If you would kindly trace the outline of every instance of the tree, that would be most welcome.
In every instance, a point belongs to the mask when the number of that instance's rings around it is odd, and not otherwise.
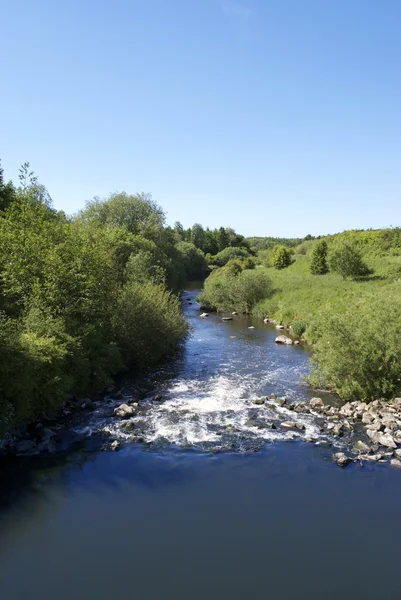
[[[15,200],[15,189],[11,181],[5,184],[4,177],[4,172],[0,161],[0,212],[6,210],[9,205]]]
[[[331,270],[340,274],[345,279],[348,277],[354,277],[366,275],[369,273],[369,269],[364,262],[360,251],[355,244],[349,241],[343,240],[337,242],[330,254],[329,259],[329,264]]]
[[[288,249],[285,246],[277,245],[273,249],[271,259],[271,263],[274,268],[278,269],[282,269],[288,267],[291,263],[291,255]]]
[[[191,241],[197,249],[198,248],[204,250],[205,233],[203,228],[201,224],[196,223],[192,226],[191,235]]]
[[[219,251],[220,251],[224,250],[228,245],[229,247],[229,236],[225,228],[224,227],[220,227],[218,231],[218,247]]]
[[[174,224],[174,228],[173,228],[177,241],[177,243],[181,241],[184,241],[185,237],[185,231],[182,225],[179,221],[176,221]]]
[[[196,248],[194,244],[182,241],[176,247],[179,253],[181,261],[185,269],[186,281],[192,281],[204,278],[208,272],[208,269],[205,257],[203,253],[200,249]]]
[[[313,247],[312,254],[312,258],[310,266],[310,270],[312,274],[317,275],[322,275],[327,273],[329,269],[328,270],[327,260],[328,246],[326,240],[321,240]]]

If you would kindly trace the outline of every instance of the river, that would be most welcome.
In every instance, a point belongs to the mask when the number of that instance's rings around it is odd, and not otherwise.
[[[399,575],[401,472],[381,464],[340,468],[331,461],[332,443],[340,447],[347,442],[325,438],[314,415],[297,414],[273,400],[269,405],[259,406],[254,401],[274,393],[291,403],[311,398],[313,394],[299,379],[308,371],[308,349],[275,345],[276,329],[251,318],[237,317],[224,323],[218,315],[200,318],[194,291],[184,294],[184,306],[193,330],[182,354],[158,368],[123,380],[123,394],[139,398],[138,413],[130,428],[111,416],[117,401],[109,398],[93,412],[71,418],[69,447],[47,458],[0,458],[0,600],[97,599],[242,599],[254,596],[283,599],[400,600]],[[290,418],[298,423],[301,429],[286,430],[265,426]],[[106,441],[115,438],[122,444],[119,452],[103,451]]]

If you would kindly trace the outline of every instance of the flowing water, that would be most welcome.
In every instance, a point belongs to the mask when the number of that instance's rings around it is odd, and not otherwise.
[[[314,395],[299,379],[308,371],[308,351],[301,347],[275,345],[276,329],[250,318],[237,317],[225,323],[217,314],[201,319],[193,291],[184,295],[184,305],[193,331],[182,353],[156,370],[129,377],[121,383],[123,397],[138,399],[138,414],[127,423],[113,417],[113,408],[123,400],[107,397],[93,412],[72,416],[69,426],[72,431],[66,450],[46,458],[0,458],[0,600],[145,598],[150,599],[240,599],[255,596],[284,599],[400,599],[399,562],[401,472],[384,465],[351,466],[344,470],[331,463],[332,443],[340,448],[348,444],[348,439],[333,440],[321,433],[319,415],[297,413],[287,407]],[[273,393],[288,400],[282,407],[276,399],[262,406],[254,402]],[[101,450],[114,438],[122,443],[119,453]],[[283,420],[295,421],[299,428],[287,430],[278,427]]]

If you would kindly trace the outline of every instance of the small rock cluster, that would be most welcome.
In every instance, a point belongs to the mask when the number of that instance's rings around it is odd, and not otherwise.
[[[334,462],[340,466],[345,466],[353,461],[386,462],[391,459],[391,465],[395,467],[401,467],[401,416],[401,398],[396,398],[391,402],[376,400],[368,404],[356,401],[347,403],[340,407],[326,406],[321,398],[313,398],[309,404],[311,410],[325,417],[325,430],[335,436],[341,436],[349,432],[353,432],[357,429],[366,436],[366,442],[358,439],[352,450],[354,456],[350,457],[340,452],[333,455]]]

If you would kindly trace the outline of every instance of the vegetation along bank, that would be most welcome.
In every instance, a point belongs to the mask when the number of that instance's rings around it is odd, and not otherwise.
[[[251,313],[289,328],[293,337],[304,339],[314,346],[310,384],[336,391],[343,399],[368,401],[379,398],[393,398],[400,394],[401,330],[401,228],[370,231],[351,231],[332,236],[299,239],[245,238],[230,228],[204,229],[199,223],[186,230],[177,222],[174,227],[166,227],[164,211],[146,194],[116,193],[105,199],[94,198],[74,217],[54,209],[49,194],[24,164],[21,169],[19,185],[6,181],[0,168],[0,434],[44,412],[56,409],[76,395],[92,394],[109,386],[115,373],[152,364],[178,349],[185,339],[189,328],[181,313],[178,296],[188,280],[207,278],[199,299],[206,309]]]

